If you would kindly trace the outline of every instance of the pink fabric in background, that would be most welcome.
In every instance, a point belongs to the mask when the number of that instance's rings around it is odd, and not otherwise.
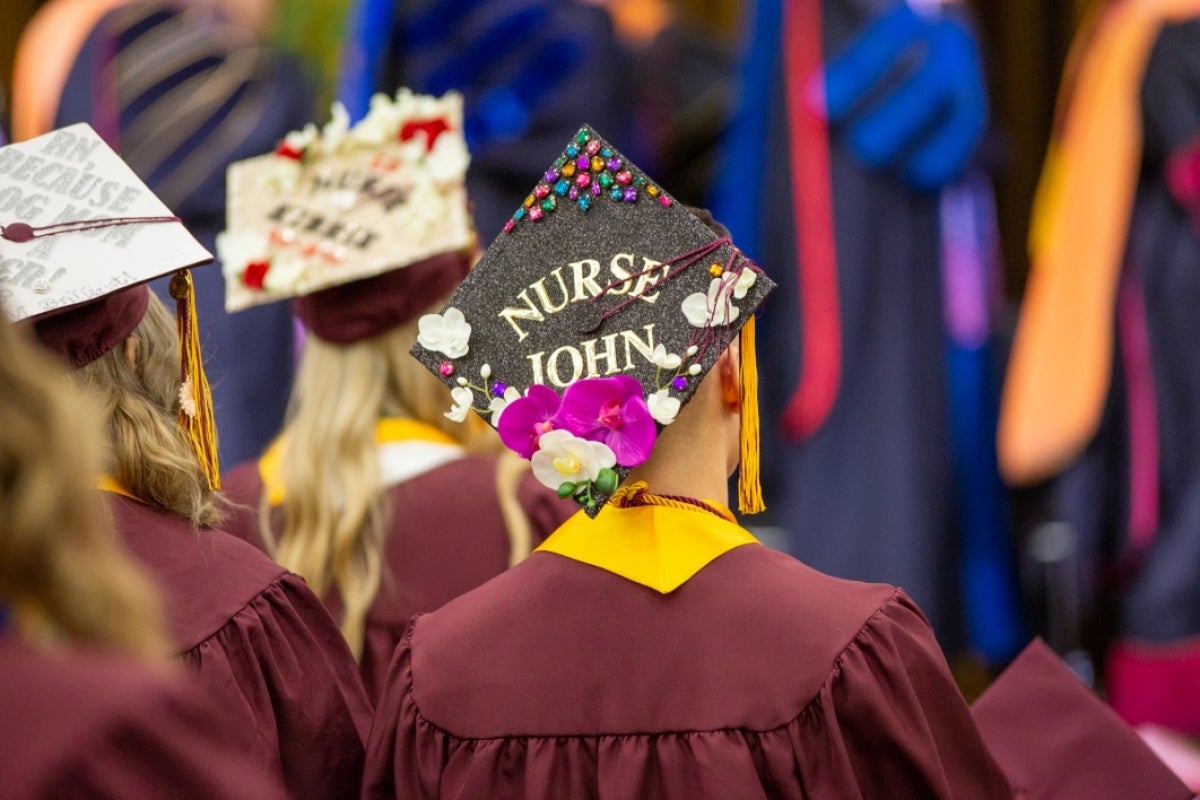
[[[1110,703],[1123,718],[1132,725],[1155,723],[1183,733],[1200,735],[1200,636],[1164,644],[1125,640],[1119,641],[1109,654],[1107,686]]]

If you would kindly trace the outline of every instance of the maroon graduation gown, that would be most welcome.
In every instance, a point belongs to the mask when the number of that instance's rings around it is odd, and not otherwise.
[[[379,696],[394,651],[412,614],[437,609],[448,601],[476,587],[508,568],[511,544],[496,495],[496,458],[485,456],[465,456],[392,486],[389,493],[393,521],[386,542],[387,569],[379,592],[367,616],[365,640],[359,668],[369,697],[374,701]],[[221,479],[228,499],[245,508],[226,525],[230,533],[265,549],[258,527],[258,509],[263,489],[257,461],[240,465]],[[578,508],[561,500],[527,473],[518,487],[517,498],[530,523],[532,548],[537,546]],[[335,618],[343,611],[337,597],[327,597],[327,604]]]
[[[350,651],[326,610],[298,576],[287,572],[257,550],[221,531],[193,528],[189,521],[116,494],[109,494],[116,527],[128,549],[147,567],[164,594],[168,621],[179,654],[210,701],[239,730],[253,731],[252,755],[281,776],[292,798],[320,800],[356,797],[363,763],[365,736],[372,714]]]
[[[1062,798],[1184,800],[1194,795],[1126,724],[1079,680],[1043,641],[1038,640],[1031,644],[972,706],[971,711],[988,745],[1023,800],[1058,800]]]
[[[130,660],[83,650],[40,651],[11,635],[0,637],[0,795],[8,800],[170,798],[181,800],[284,800],[284,792],[275,780],[239,748],[237,735],[200,703],[201,699],[171,678]]]
[[[897,588],[834,579],[768,548],[749,544],[724,553],[666,596],[612,573],[543,551],[481,587],[413,621],[397,651],[371,732],[363,798],[602,798],[606,800],[753,800],[757,798],[1010,798],[1011,788],[982,741],[926,621],[914,604]]]

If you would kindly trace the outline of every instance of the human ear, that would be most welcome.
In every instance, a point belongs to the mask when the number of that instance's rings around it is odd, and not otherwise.
[[[730,346],[723,352],[717,364],[720,382],[722,400],[732,413],[740,412],[741,393],[740,376],[734,347]]]
[[[140,352],[140,340],[135,336],[130,336],[125,339],[123,351],[130,368],[136,371],[138,368],[138,363]]]

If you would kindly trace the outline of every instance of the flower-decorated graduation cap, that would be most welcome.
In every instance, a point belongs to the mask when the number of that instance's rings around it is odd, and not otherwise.
[[[111,148],[84,122],[0,149],[0,306],[11,321],[30,321],[39,340],[76,368],[92,362],[123,342],[143,319],[149,299],[148,281],[175,271],[169,290],[176,300],[182,354],[180,416],[213,489],[219,484],[211,398],[201,359],[190,268],[210,262],[213,258]]]
[[[758,430],[752,323],[756,309],[775,285],[729,241],[666,192],[591,128],[584,126],[549,167],[442,312],[421,317],[414,355],[451,387],[455,405],[446,416],[461,420],[473,409],[496,427],[507,446],[532,461],[535,477],[595,515],[631,469],[648,459],[659,431],[670,423],[735,336],[742,336],[742,459],[738,495],[742,511],[762,510],[757,474]]]
[[[274,152],[231,165],[228,176],[227,230],[216,240],[226,279],[226,307],[230,311],[285,298],[296,298],[295,311],[314,333],[327,341],[347,343],[377,335],[416,316],[456,287],[469,269],[475,239],[464,186],[469,157],[463,134],[461,97],[452,93],[438,99],[401,89],[394,98],[376,94],[366,117],[351,128],[345,109],[335,104],[332,120],[321,129],[312,124],[287,136]]]

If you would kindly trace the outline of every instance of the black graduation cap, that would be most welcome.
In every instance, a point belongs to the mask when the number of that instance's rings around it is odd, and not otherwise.
[[[582,127],[548,169],[441,313],[421,318],[415,356],[452,388],[455,406],[447,415],[461,420],[471,408],[497,427],[506,445],[532,460],[537,478],[579,501],[594,514],[632,467],[645,460],[657,432],[670,421],[775,285],[751,261],[589,127]]]

